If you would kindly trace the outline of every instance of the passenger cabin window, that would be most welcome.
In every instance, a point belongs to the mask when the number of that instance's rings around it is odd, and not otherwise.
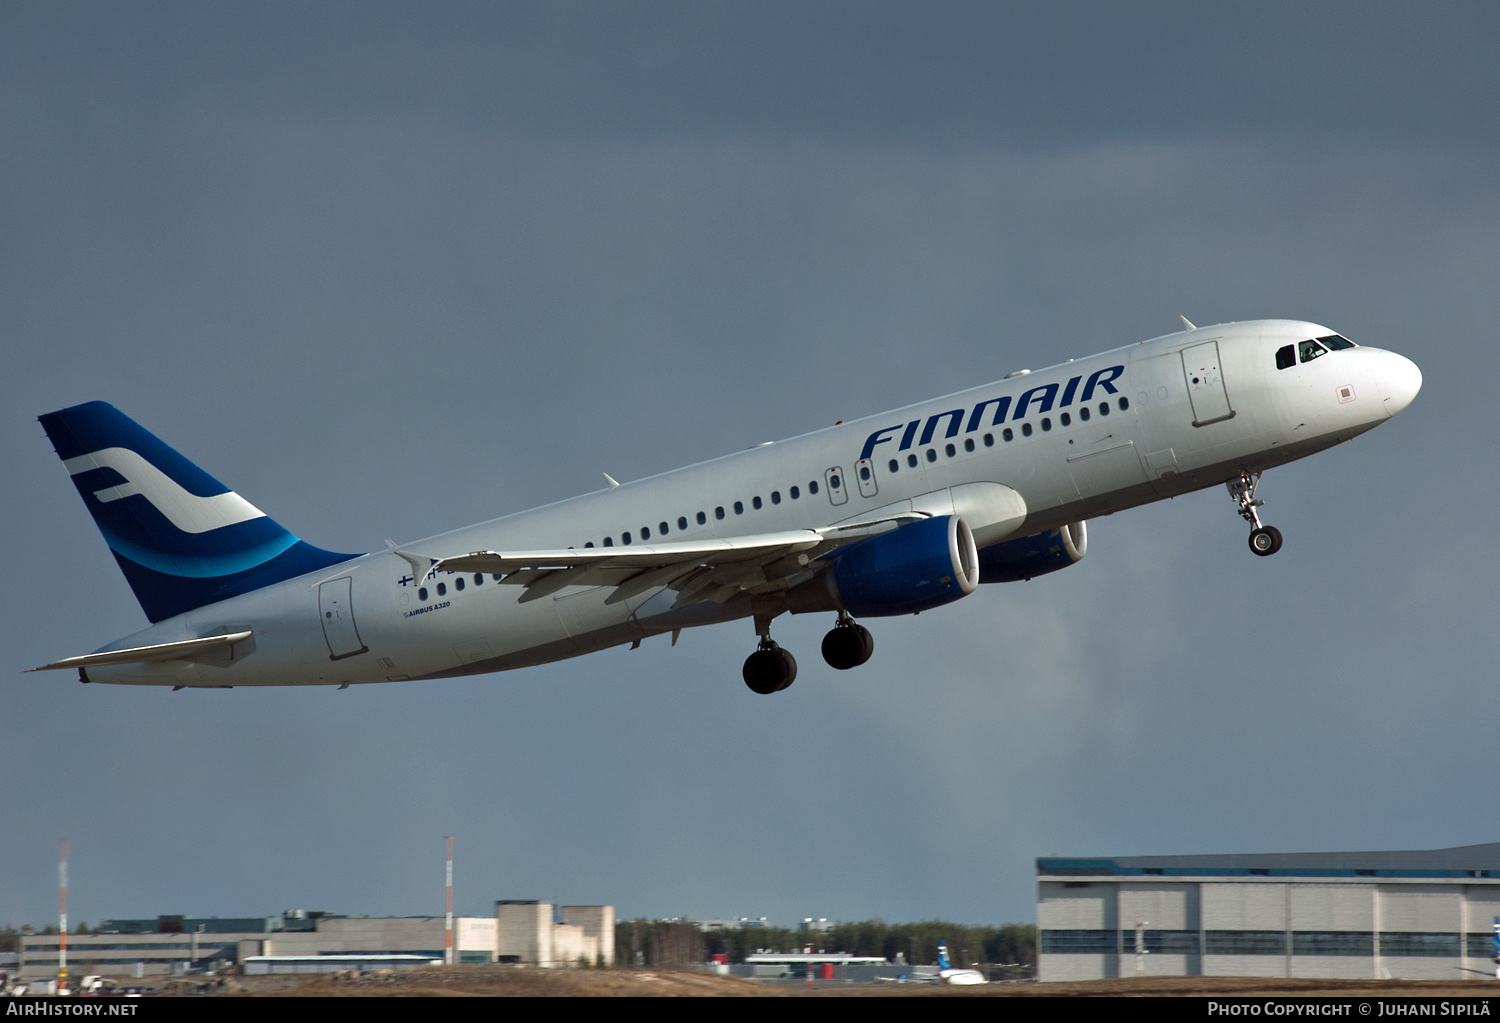
[[[789,489],[790,496],[794,501],[800,498],[800,488],[794,485]]]
[[[1028,421],[1027,423],[1023,423],[1022,430],[1023,435],[1030,437],[1033,433],[1033,427]]]
[[[482,573],[476,573],[474,576],[474,583],[476,586],[483,585],[484,577]]]
[[[1328,353],[1316,340],[1306,340],[1299,343],[1299,354],[1301,363],[1307,363]]]
[[[640,531],[640,536],[643,541],[649,539],[650,535],[650,531],[649,527],[642,527]]]
[[[1068,427],[1071,423],[1071,418],[1069,413],[1064,412],[1060,416],[1060,422],[1063,427]]]
[[[667,535],[669,532],[669,527],[667,522],[664,521],[659,524],[658,531],[660,535]],[[683,528],[685,528],[685,520],[679,520],[682,524]]]
[[[1014,434],[1011,428],[1008,427],[1003,429],[1002,434],[1003,440],[1006,442],[1010,442],[1014,439]]]
[[[935,449],[928,449],[926,452],[926,457],[929,462],[936,462],[937,456]]]
[[[889,470],[892,474],[898,472],[899,468],[898,460],[892,459],[889,462]]]
[[[975,444],[973,438],[966,438],[964,445],[966,452],[973,452],[975,449]]]
[[[721,520],[725,518],[725,509],[721,506],[717,506],[715,509],[715,519]]]
[[[742,501],[736,501],[733,506],[735,514],[738,515],[743,514],[744,508]]]
[[[1120,410],[1124,411],[1129,409],[1129,401],[1128,397],[1122,396],[1118,399],[1118,403]]]
[[[623,545],[628,545],[632,543],[632,535],[628,532],[622,534],[621,538]]]
[[[436,591],[438,596],[442,596],[446,595],[446,585],[440,581],[436,586]]]
[[[808,491],[810,495],[817,495],[819,488],[817,481],[810,481],[808,485]]]
[[[702,525],[706,524],[706,514],[702,511],[696,512],[696,520],[697,524]]]
[[[1089,421],[1091,413],[1087,406],[1081,406],[1079,410],[1080,421]]]
[[[993,434],[987,432],[984,436],[984,443],[986,447],[992,447],[994,444],[994,439]]]
[[[680,516],[677,521],[679,530],[684,531],[688,530],[688,519],[684,516]],[[702,520],[702,512],[699,513],[700,525]]]
[[[465,581],[462,576],[455,580],[455,589],[458,591],[462,591],[465,587]]]
[[[918,466],[918,459],[916,453],[912,453],[907,456],[908,466],[914,468]]]
[[[780,491],[772,491],[770,496],[772,504],[780,505],[782,499]]]
[[[752,505],[754,509],[759,510],[762,508],[763,503],[761,497],[757,495],[752,498]]]
[[[613,547],[613,541],[611,537],[605,537],[603,540],[603,547]]]
[[[1287,344],[1276,351],[1276,365],[1278,370],[1290,368],[1296,365],[1295,345]]]
[[[428,598],[428,592],[425,587],[421,587],[418,591],[419,600],[425,602]]]

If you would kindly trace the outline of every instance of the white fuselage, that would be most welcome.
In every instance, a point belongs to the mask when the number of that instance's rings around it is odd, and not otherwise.
[[[976,481],[1001,483],[1024,497],[1026,517],[1013,539],[1209,486],[1313,454],[1380,424],[1411,401],[1421,377],[1409,360],[1387,351],[1358,347],[1278,370],[1276,349],[1334,332],[1312,323],[1267,320],[1200,328],[1155,339],[408,544],[406,549],[436,558],[475,552],[615,545],[721,538],[852,522],[932,492]],[[521,588],[483,575],[445,573],[424,581],[395,552],[379,552],[180,615],[102,649],[123,649],[249,629],[251,640],[195,659],[89,667],[88,681],[201,687],[368,683],[495,671],[553,661],[684,627],[749,616],[750,600],[744,596],[672,610],[672,594],[658,588],[606,605],[611,586],[572,587],[521,603]],[[326,632],[319,586],[349,580],[344,639]],[[1220,378],[1192,382],[1198,354],[1212,355],[1215,341]],[[1084,403],[1085,383],[1100,374],[1101,383]],[[1008,406],[1005,422],[993,422],[1001,401]],[[341,642],[356,642],[358,652],[334,649]],[[1019,416],[1016,406],[1028,392],[1032,397]]]

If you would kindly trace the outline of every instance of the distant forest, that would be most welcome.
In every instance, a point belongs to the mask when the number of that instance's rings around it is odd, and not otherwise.
[[[879,920],[835,924],[828,931],[816,932],[764,926],[754,926],[703,932],[690,922],[635,920],[616,922],[616,959],[619,966],[679,967],[704,962],[714,954],[727,954],[730,963],[743,963],[747,955],[757,952],[799,952],[809,945],[817,952],[840,952],[860,956],[878,956],[892,961],[900,953],[909,964],[936,964],[938,943],[945,940],[954,965],[985,964],[1029,969],[1035,963],[1036,927],[1030,924],[1007,924],[999,926],[968,926],[939,920],[892,925]]]

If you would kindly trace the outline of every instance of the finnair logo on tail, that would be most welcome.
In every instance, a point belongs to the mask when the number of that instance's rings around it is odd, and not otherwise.
[[[126,478],[125,483],[95,491],[93,496],[104,504],[135,495],[142,495],[178,529],[185,533],[196,534],[262,517],[264,513],[232,491],[210,497],[202,497],[191,494],[135,451],[118,446],[64,460],[64,465],[71,476],[98,468],[111,468]]]

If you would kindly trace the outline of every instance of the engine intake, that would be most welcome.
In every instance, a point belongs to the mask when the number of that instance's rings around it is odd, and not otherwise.
[[[979,562],[982,582],[989,583],[1025,580],[1064,568],[1081,560],[1086,553],[1087,539],[1085,523],[1081,521],[1062,526],[1058,529],[992,545],[979,551]]]
[[[852,544],[835,554],[832,567],[819,578],[788,593],[788,607],[794,612],[842,609],[857,618],[911,614],[946,604],[973,592],[979,580],[978,552],[970,529],[960,517],[951,515],[931,518]]]

